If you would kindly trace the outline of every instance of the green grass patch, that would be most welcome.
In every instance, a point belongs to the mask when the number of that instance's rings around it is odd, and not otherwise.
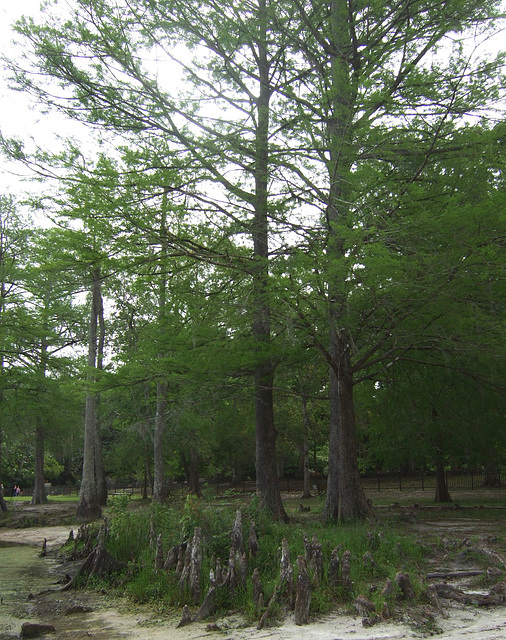
[[[251,619],[258,615],[251,603],[251,576],[255,567],[259,569],[266,604],[279,581],[282,538],[287,538],[292,563],[295,568],[297,555],[305,555],[304,538],[313,539],[313,534],[321,545],[324,563],[324,575],[319,584],[314,586],[312,597],[312,614],[325,614],[338,604],[350,603],[359,594],[364,594],[373,599],[378,598],[387,579],[393,579],[399,570],[409,573],[416,593],[422,591],[416,576],[424,573],[426,550],[423,546],[390,525],[373,525],[354,523],[339,525],[325,525],[317,517],[318,499],[310,518],[304,517],[287,524],[274,522],[267,513],[259,508],[254,499],[241,507],[244,543],[247,547],[250,523],[254,519],[260,549],[255,558],[249,559],[246,586],[237,590],[231,599],[223,596],[217,607],[222,610],[241,610]],[[107,513],[109,521],[107,549],[118,560],[127,563],[128,568],[120,578],[121,588],[138,602],[162,603],[166,606],[180,606],[191,603],[188,594],[181,591],[178,576],[172,571],[155,570],[156,539],[160,533],[165,556],[171,547],[190,539],[196,526],[201,528],[203,563],[201,582],[202,597],[209,587],[209,571],[220,557],[223,568],[227,564],[231,541],[231,532],[238,504],[218,504],[190,496],[181,504],[134,506],[125,496],[115,496],[108,502]],[[331,554],[336,547],[341,558],[345,549],[351,552],[351,589],[329,583],[328,576]],[[368,551],[374,559],[374,565],[363,558]]]

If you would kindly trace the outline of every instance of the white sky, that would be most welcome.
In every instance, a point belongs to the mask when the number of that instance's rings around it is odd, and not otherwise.
[[[43,145],[57,145],[56,135],[78,136],[79,128],[77,123],[66,120],[55,114],[43,114],[37,110],[37,106],[31,97],[20,92],[16,92],[8,89],[5,70],[0,68],[0,128],[5,136],[11,136],[18,137],[26,141],[29,147],[31,139]],[[0,0],[0,53],[11,57],[16,55],[16,48],[12,45],[13,35],[11,28],[12,23],[23,15],[36,17],[39,12],[40,0]],[[35,185],[30,185],[25,182],[20,183],[20,176],[29,176],[29,171],[18,164],[13,165],[0,156],[0,192],[9,192],[14,194],[20,191],[36,189]],[[486,49],[491,51],[506,47],[505,38],[499,35],[494,42],[487,43]],[[506,0],[502,3],[506,11]]]

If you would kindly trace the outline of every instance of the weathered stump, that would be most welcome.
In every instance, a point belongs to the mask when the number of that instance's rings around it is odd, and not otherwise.
[[[200,607],[195,616],[194,621],[199,621],[203,620],[207,617],[214,611],[216,604],[216,590],[217,590],[214,572],[211,568],[210,575],[210,585],[205,597]]]
[[[257,537],[255,523],[253,519],[250,524],[248,544],[249,552],[250,559],[255,557],[258,552],[259,548],[258,538]]]
[[[179,577],[179,588],[181,593],[184,593],[187,589],[189,585],[190,566],[192,549],[192,541],[188,541],[188,543],[185,550],[183,567]]]
[[[364,595],[358,595],[354,602],[354,606],[358,613],[361,617],[366,618],[370,617],[375,611],[375,604],[371,601]]]
[[[293,568],[291,562],[288,542],[286,538],[283,538],[282,543],[280,566],[280,577],[282,594],[290,609],[292,607],[294,587],[293,578]]]
[[[386,583],[381,593],[381,596],[385,598],[389,598],[392,596],[394,589],[394,584],[392,580],[391,579],[387,579]]]
[[[341,568],[341,582],[345,589],[352,591],[351,568],[351,553],[349,550],[345,550],[342,557]]]
[[[337,547],[336,549],[335,547],[332,552],[331,557],[328,575],[329,584],[334,587],[338,585],[340,578],[340,561]]]
[[[400,571],[396,575],[394,579],[394,583],[399,587],[400,593],[400,598],[404,600],[412,600],[414,597],[414,593],[409,575]]]
[[[311,581],[307,571],[306,563],[303,557],[300,554],[297,559],[298,572],[296,584],[295,611],[295,623],[299,626],[308,624],[309,618],[309,613],[311,598]]]
[[[179,555],[180,550],[184,543],[182,544],[176,545],[170,548],[164,563],[163,568],[165,571],[169,571],[173,568],[177,566]]]
[[[252,593],[253,603],[257,612],[263,603],[263,591],[260,578],[260,573],[257,567],[253,572],[251,580],[252,582]]]
[[[99,532],[97,545],[88,556],[74,577],[72,583],[82,577],[97,576],[108,576],[122,569],[125,565],[118,561],[109,554],[105,548],[105,526],[101,525]]]
[[[190,563],[189,581],[190,593],[194,604],[196,604],[200,601],[201,595],[201,588],[200,581],[202,569],[202,535],[200,527],[196,527],[194,533],[192,544]]]
[[[45,538],[43,542],[41,550],[39,554],[39,557],[45,557],[47,554],[47,539]]]
[[[182,615],[182,617],[176,628],[180,628],[189,624],[192,622],[192,618],[188,605],[184,605]]]
[[[156,551],[154,565],[155,571],[162,570],[164,566],[163,545],[162,538],[162,534],[160,533],[157,538],[156,543]]]
[[[234,556],[237,554],[243,555],[244,551],[244,543],[242,525],[242,520],[241,511],[237,510],[231,534],[231,546],[234,552]]]

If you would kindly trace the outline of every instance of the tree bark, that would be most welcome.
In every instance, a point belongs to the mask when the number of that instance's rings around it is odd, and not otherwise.
[[[445,470],[445,466],[443,461],[439,459],[435,462],[436,478],[435,496],[434,501],[437,503],[448,503],[452,502],[448,487],[446,475]]]
[[[161,503],[166,499],[165,467],[163,446],[167,407],[168,384],[164,378],[163,372],[160,372],[156,387],[156,409],[154,425],[153,446],[154,465],[153,476],[153,501]],[[167,284],[166,263],[168,251],[167,244],[166,214],[167,210],[167,190],[164,190],[162,198],[160,230],[161,256],[161,272],[159,276],[158,316],[159,328],[158,326],[160,344],[162,342],[163,333],[166,329]],[[161,347],[157,355],[160,362],[164,354]]]
[[[98,500],[100,505],[105,506],[107,502],[108,493],[107,488],[107,484],[103,462],[100,411],[100,395],[97,393],[96,406],[96,430],[95,453],[95,469],[97,486]],[[103,364],[105,339],[105,325],[103,303],[102,295],[100,290],[98,305],[98,327],[97,368],[100,372],[103,368]]]
[[[47,498],[45,488],[44,465],[45,441],[45,433],[43,428],[39,425],[36,427],[35,438],[35,474],[34,491],[31,503],[34,504],[42,504],[47,502]]]
[[[353,376],[349,353],[349,346],[346,342],[346,336],[334,333],[336,346],[331,352],[335,355],[340,354],[338,372],[331,366],[330,383],[331,420],[330,426],[329,449],[329,467],[327,485],[327,493],[324,514],[325,520],[364,519],[373,515],[371,506],[367,500],[361,483],[358,464],[353,392]]]
[[[163,502],[166,496],[165,487],[165,471],[163,445],[167,405],[167,385],[164,381],[157,382],[157,395],[155,421],[153,441],[154,462],[153,487],[153,500],[160,503]]]
[[[360,480],[358,468],[353,391],[353,374],[350,352],[352,341],[345,326],[348,312],[348,274],[346,253],[348,248],[339,228],[351,228],[350,204],[352,200],[351,179],[355,148],[353,121],[356,97],[356,89],[353,78],[353,68],[346,52],[354,50],[351,38],[347,0],[334,0],[331,4],[330,23],[334,52],[331,56],[330,81],[326,101],[328,99],[326,128],[329,142],[329,160],[327,164],[329,184],[327,210],[327,237],[329,317],[329,342],[328,357],[330,366],[329,387],[330,413],[329,446],[329,466],[326,503],[323,516],[328,520],[361,519],[371,515],[371,509],[365,497]]]
[[[82,475],[77,512],[77,520],[87,522],[101,517],[101,509],[98,498],[95,471],[96,420],[96,396],[94,388],[97,362],[97,334],[98,316],[100,312],[101,300],[100,268],[95,268],[92,273],[93,279],[88,344],[88,361],[87,392],[85,404],[84,450]]]
[[[276,432],[274,420],[273,393],[274,366],[269,352],[271,337],[271,313],[269,299],[269,261],[268,188],[269,166],[269,126],[271,89],[270,84],[270,67],[267,55],[267,42],[268,20],[265,0],[260,0],[258,12],[259,31],[258,50],[259,95],[257,99],[257,119],[255,153],[255,182],[254,215],[252,234],[254,258],[253,281],[254,318],[252,331],[257,347],[258,360],[254,375],[255,397],[256,459],[256,483],[262,505],[269,510],[274,518],[278,520],[289,521],[282,503],[278,474],[277,475]]]

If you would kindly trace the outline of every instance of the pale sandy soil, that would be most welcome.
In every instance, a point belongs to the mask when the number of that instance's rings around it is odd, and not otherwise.
[[[361,618],[348,615],[330,615],[307,626],[297,627],[291,618],[287,618],[282,625],[258,630],[254,627],[244,627],[240,617],[232,616],[216,621],[217,629],[209,631],[206,623],[194,623],[177,630],[178,619],[146,608],[136,608],[134,612],[126,601],[121,599],[110,600],[106,594],[90,594],[83,592],[50,593],[31,602],[25,617],[21,611],[11,617],[0,631],[0,639],[17,637],[22,623],[27,620],[42,620],[55,625],[56,633],[46,637],[58,640],[79,640],[91,637],[97,640],[195,640],[201,638],[217,638],[231,640],[402,640],[427,637],[427,632],[403,622],[383,623],[367,628],[362,626]],[[488,610],[450,605],[447,609],[448,617],[437,619],[433,633],[446,640],[506,640],[506,608],[495,607]],[[65,526],[24,529],[0,529],[0,541],[29,544],[38,547],[46,538],[49,549],[58,547],[66,540],[72,527]],[[80,603],[92,606],[92,612],[64,616],[65,608]]]

